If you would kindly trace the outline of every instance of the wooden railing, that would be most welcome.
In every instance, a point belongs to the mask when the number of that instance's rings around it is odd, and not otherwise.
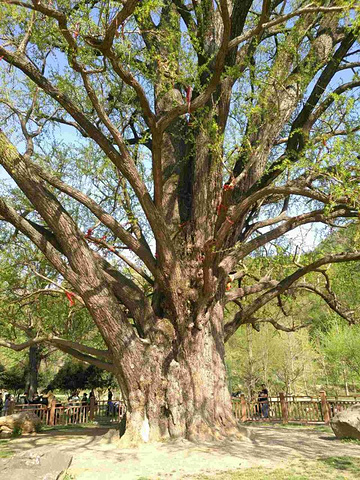
[[[328,424],[334,415],[350,406],[360,402],[360,397],[356,396],[351,399],[340,400],[335,398],[327,398],[326,394],[323,390],[318,397],[287,397],[281,392],[278,397],[269,398],[269,402],[268,421],[281,421],[286,424],[289,421],[296,421],[304,423],[323,423]],[[236,418],[243,422],[264,420],[261,410],[261,404],[255,401],[247,401],[242,394],[241,398],[232,398],[233,412]]]
[[[278,397],[269,397],[268,421],[281,421],[285,424],[289,421],[296,421],[304,423],[323,423],[328,424],[334,415],[350,406],[360,402],[360,397],[354,396],[353,401],[349,398],[342,400],[334,398],[327,398],[325,392],[320,392],[320,397],[287,397],[281,392]],[[25,410],[36,414],[44,425],[58,425],[81,424],[98,419],[105,418],[114,422],[119,422],[125,413],[125,406],[123,402],[96,401],[91,397],[89,405],[75,404],[59,404],[54,399],[48,407],[41,404],[33,405],[11,404],[8,414],[20,412]],[[253,401],[246,401],[244,394],[240,398],[232,398],[233,411],[236,418],[243,422],[264,420],[259,402]]]
[[[96,401],[94,408],[94,414],[99,417],[107,417],[115,421],[119,421],[123,416],[125,412],[125,403],[117,401],[111,403],[110,405],[108,401]]]
[[[52,426],[56,425],[83,424],[101,418],[105,418],[111,421],[119,422],[125,413],[125,406],[123,402],[94,401],[96,399],[90,399],[90,404],[60,404],[54,399],[49,406],[38,404],[19,405],[13,404],[9,410],[9,413],[18,413],[24,411],[35,413],[40,419],[42,424]]]

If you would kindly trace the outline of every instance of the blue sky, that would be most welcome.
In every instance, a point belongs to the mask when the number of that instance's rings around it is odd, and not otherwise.
[[[10,178],[7,173],[1,165],[0,167],[0,179],[8,179]]]

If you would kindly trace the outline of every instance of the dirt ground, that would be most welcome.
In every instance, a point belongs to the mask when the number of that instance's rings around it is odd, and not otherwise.
[[[185,440],[141,446],[135,449],[122,449],[102,437],[109,430],[105,428],[91,428],[74,431],[55,431],[11,440],[9,447],[19,455],[28,450],[33,454],[57,451],[72,455],[71,464],[67,471],[69,477],[78,480],[123,480],[168,479],[177,480],[185,478],[190,480],[194,475],[205,474],[211,475],[222,471],[262,466],[271,468],[284,467],[287,463],[300,458],[314,460],[320,457],[341,456],[360,457],[360,445],[339,442],[332,433],[319,432],[313,429],[284,429],[273,426],[252,425],[243,428],[244,439],[239,441],[226,441],[215,444],[193,444]],[[6,461],[0,462],[0,476],[5,467]],[[28,480],[28,473],[24,472],[24,480]]]

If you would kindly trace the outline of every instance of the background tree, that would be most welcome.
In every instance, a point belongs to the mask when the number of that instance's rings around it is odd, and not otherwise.
[[[0,329],[1,335],[0,346],[18,349],[15,344],[21,342],[28,345],[28,360],[22,367],[22,372],[25,376],[26,380],[24,389],[30,400],[38,389],[39,372],[41,363],[56,351],[58,347],[65,349],[72,344],[65,341],[74,338],[85,339],[93,345],[98,346],[103,344],[88,315],[82,304],[75,306],[71,296],[69,301],[66,296],[66,285],[59,279],[56,271],[44,261],[29,243],[20,238],[16,238],[10,243],[6,242],[6,251],[0,253]],[[42,338],[48,338],[48,345],[38,342]],[[59,335],[63,340],[55,348]]]
[[[360,358],[359,350],[360,338],[360,330],[358,325],[354,326],[350,329],[339,320],[334,322],[327,332],[321,335],[321,349],[324,354],[325,360],[328,366],[327,370],[329,379],[333,385],[343,385],[346,395],[349,395],[350,385],[359,384],[360,376],[359,378]]]
[[[315,222],[336,225],[358,219],[358,119],[354,110],[354,91],[359,85],[356,60],[358,24],[352,2],[332,1],[310,3],[294,1],[199,1],[190,3],[150,0],[104,1],[87,2],[60,0],[50,2],[3,0],[1,4],[0,51],[4,87],[2,95],[4,130],[0,135],[0,162],[21,191],[8,189],[0,199],[0,218],[31,240],[70,287],[69,296],[76,302],[83,302],[106,344],[107,351],[72,341],[71,353],[115,374],[127,404],[127,435],[136,441],[142,431],[149,431],[148,440],[171,437],[206,438],[232,433],[234,426],[224,364],[224,344],[241,325],[271,322],[277,329],[298,330],[303,324],[284,325],[278,317],[266,317],[264,307],[274,302],[282,312],[282,296],[296,295],[296,289],[310,289],[350,322],[356,321],[333,297],[322,268],[327,264],[360,260],[359,250],[312,256],[307,264],[299,264],[296,253],[290,262],[272,269],[271,261],[260,277],[249,272],[246,260],[259,251],[275,252],[277,240],[297,227]],[[224,323],[224,305],[231,302],[239,308],[232,319]],[[71,128],[81,134],[74,147],[74,136],[66,137]],[[54,131],[58,142],[51,143],[52,125],[64,126]],[[135,276],[123,272],[124,261]]]
[[[359,319],[359,281],[356,264],[349,263],[341,265],[334,265],[327,269],[327,282],[331,289],[332,300],[334,306],[342,304],[345,308],[345,315],[337,315],[335,311],[321,308],[321,304],[313,300],[308,314],[312,319],[310,334],[313,344],[318,351],[322,366],[323,378],[318,382],[326,385],[327,390],[334,393],[345,392],[348,396],[351,388],[357,393],[359,378],[358,373],[359,349],[359,331],[357,323],[348,328],[347,321],[348,316]],[[335,251],[350,251],[359,246],[359,230],[357,226],[352,226],[332,233],[319,245],[318,249],[324,252]]]
[[[0,382],[1,388],[10,392],[16,395],[24,392],[26,385],[26,372],[20,365],[14,366],[7,368],[0,364]]]
[[[71,393],[78,390],[89,389],[97,389],[101,391],[107,388],[116,386],[114,376],[110,373],[102,370],[93,365],[89,365],[87,366],[82,363],[76,362],[72,360],[67,360],[59,370],[49,384],[47,389],[52,391],[56,390],[65,391]]]
[[[276,396],[282,391],[287,394],[298,395],[316,395],[322,382],[321,373],[321,366],[318,362],[319,354],[312,343],[308,330],[303,329],[297,332],[284,332],[275,330],[269,325],[264,325],[259,333],[250,327],[246,333],[242,328],[230,339],[226,346],[226,357],[231,375],[232,390],[240,390],[249,398],[256,398],[262,383],[266,384],[271,396]],[[319,352],[326,354],[322,344]],[[335,374],[334,379],[337,384],[339,379]]]
[[[271,331],[271,327],[265,325],[260,329],[260,323],[255,323],[252,328],[248,325],[247,331],[240,330],[227,342],[226,355],[233,391],[239,387],[252,398],[264,381],[274,396],[281,390],[298,395],[317,395],[320,388],[326,388],[328,394],[350,395],[350,388],[355,392],[359,392],[358,361],[360,344],[358,324],[349,326],[345,319],[336,313],[321,296],[314,293],[319,282],[319,278],[307,276],[312,282],[304,285],[295,292],[290,290],[291,295],[282,296],[280,309],[273,305],[267,307],[266,316],[275,318],[282,315],[284,324],[291,330],[295,318],[309,324],[309,330],[302,329],[296,332]],[[326,279],[328,293],[334,307],[339,304],[347,314],[359,318],[359,285],[358,266],[354,263],[344,263],[329,266],[322,274]],[[348,251],[358,247],[358,226],[351,226],[331,233],[312,251],[297,257],[296,263],[306,263],[315,255],[337,252]],[[284,243],[281,249],[277,244],[277,252],[269,257],[259,254],[248,261],[248,269],[254,274],[261,275],[259,268],[266,270],[271,266],[272,270],[284,267],[294,256],[284,248]],[[226,314],[231,317],[233,311]]]

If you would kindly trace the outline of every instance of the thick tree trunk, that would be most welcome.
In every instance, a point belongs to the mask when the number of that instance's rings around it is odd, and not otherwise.
[[[28,371],[26,383],[26,390],[29,400],[32,400],[38,388],[38,375],[40,363],[39,347],[38,345],[34,345],[29,348],[28,361],[29,359],[28,367]]]
[[[228,389],[224,359],[224,345],[220,315],[213,310],[208,322],[201,330],[194,327],[192,321],[184,333],[174,333],[173,342],[164,348],[149,346],[145,355],[146,359],[141,369],[140,376],[133,375],[125,380],[128,391],[125,395],[127,404],[126,436],[131,442],[156,441],[162,439],[183,437],[192,440],[205,440],[218,439],[232,434],[237,435],[236,421],[232,415],[231,397]],[[124,385],[124,376],[119,372],[119,384]]]

